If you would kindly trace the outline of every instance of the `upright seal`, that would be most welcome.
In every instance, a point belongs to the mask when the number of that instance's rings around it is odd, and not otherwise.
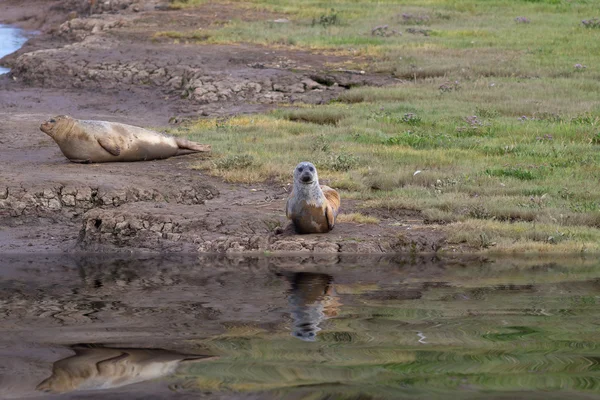
[[[328,232],[333,229],[340,205],[340,197],[337,191],[325,185],[319,185],[317,171],[314,165],[309,162],[300,162],[294,170],[294,187],[287,201],[286,210],[286,215],[293,223],[297,232],[302,234],[309,233],[323,233]]]
[[[64,155],[72,162],[85,163],[93,163],[127,161],[138,161],[162,159],[188,152],[207,152],[211,151],[211,146],[196,143],[188,140],[125,124],[102,121],[86,120],[78,120],[61,114],[41,124],[40,130],[49,135],[58,145]]]

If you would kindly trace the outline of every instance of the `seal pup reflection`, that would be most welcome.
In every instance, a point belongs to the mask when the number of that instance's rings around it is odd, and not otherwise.
[[[292,335],[297,338],[306,341],[315,341],[317,334],[321,329],[318,325],[324,320],[338,315],[341,304],[335,292],[333,284],[333,277],[329,274],[305,272],[291,273],[286,277],[291,284],[289,299],[291,314],[293,320]]]
[[[157,378],[171,374],[183,363],[203,361],[219,358],[217,356],[195,355],[183,354],[161,349],[110,348],[106,347],[82,346],[72,346],[75,355],[57,361],[53,364],[52,375],[37,386],[36,390],[55,393],[63,393],[78,390],[98,390],[115,388]]]

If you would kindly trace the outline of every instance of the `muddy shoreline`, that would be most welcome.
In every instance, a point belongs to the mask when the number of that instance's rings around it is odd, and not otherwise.
[[[238,17],[243,11],[230,4],[208,3],[194,10],[171,10],[164,2],[125,0],[100,3],[70,0],[20,2],[9,0],[0,4],[0,22],[38,31],[19,51],[2,59],[0,63],[11,68],[10,74],[0,77],[0,128],[2,180],[0,186],[0,253],[97,251],[106,252],[347,252],[362,253],[458,251],[445,245],[443,232],[425,224],[418,213],[405,211],[360,210],[377,216],[382,222],[369,228],[353,223],[341,223],[328,235],[296,236],[287,228],[282,235],[275,233],[288,225],[283,211],[288,187],[270,184],[250,185],[229,185],[188,167],[201,156],[191,155],[151,162],[80,165],[68,163],[53,141],[38,130],[41,121],[57,114],[67,114],[84,119],[98,119],[159,128],[190,118],[222,116],[265,111],[283,104],[327,102],[354,85],[394,85],[389,76],[331,71],[330,65],[346,60],[342,57],[245,45],[210,45],[179,43],[156,37],[156,32],[173,28],[194,29],[210,26],[217,20]],[[342,212],[351,213],[360,205],[354,201],[344,201]],[[259,11],[243,18],[268,19],[278,16]]]

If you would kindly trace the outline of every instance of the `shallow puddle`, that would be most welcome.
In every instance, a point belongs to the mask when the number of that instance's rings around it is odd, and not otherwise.
[[[27,40],[21,29],[16,28],[0,24],[0,58],[1,58],[18,50]],[[10,71],[8,68],[0,67],[0,74],[8,73]]]
[[[3,256],[0,262],[0,398],[93,399],[378,399],[418,398],[501,399],[596,398],[599,388],[600,261],[592,258],[445,261],[401,255],[380,257],[343,256],[325,257],[194,257],[132,258],[102,254],[82,256]]]

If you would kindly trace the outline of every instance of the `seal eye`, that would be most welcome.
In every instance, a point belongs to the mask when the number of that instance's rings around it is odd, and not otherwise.
[[[297,168],[298,172],[302,172],[303,171],[303,167],[299,167]]]
[[[56,120],[54,119],[50,119],[49,122],[52,123],[56,123]]]
[[[314,172],[314,168],[311,166],[310,168],[309,166],[309,171],[312,172]]]

